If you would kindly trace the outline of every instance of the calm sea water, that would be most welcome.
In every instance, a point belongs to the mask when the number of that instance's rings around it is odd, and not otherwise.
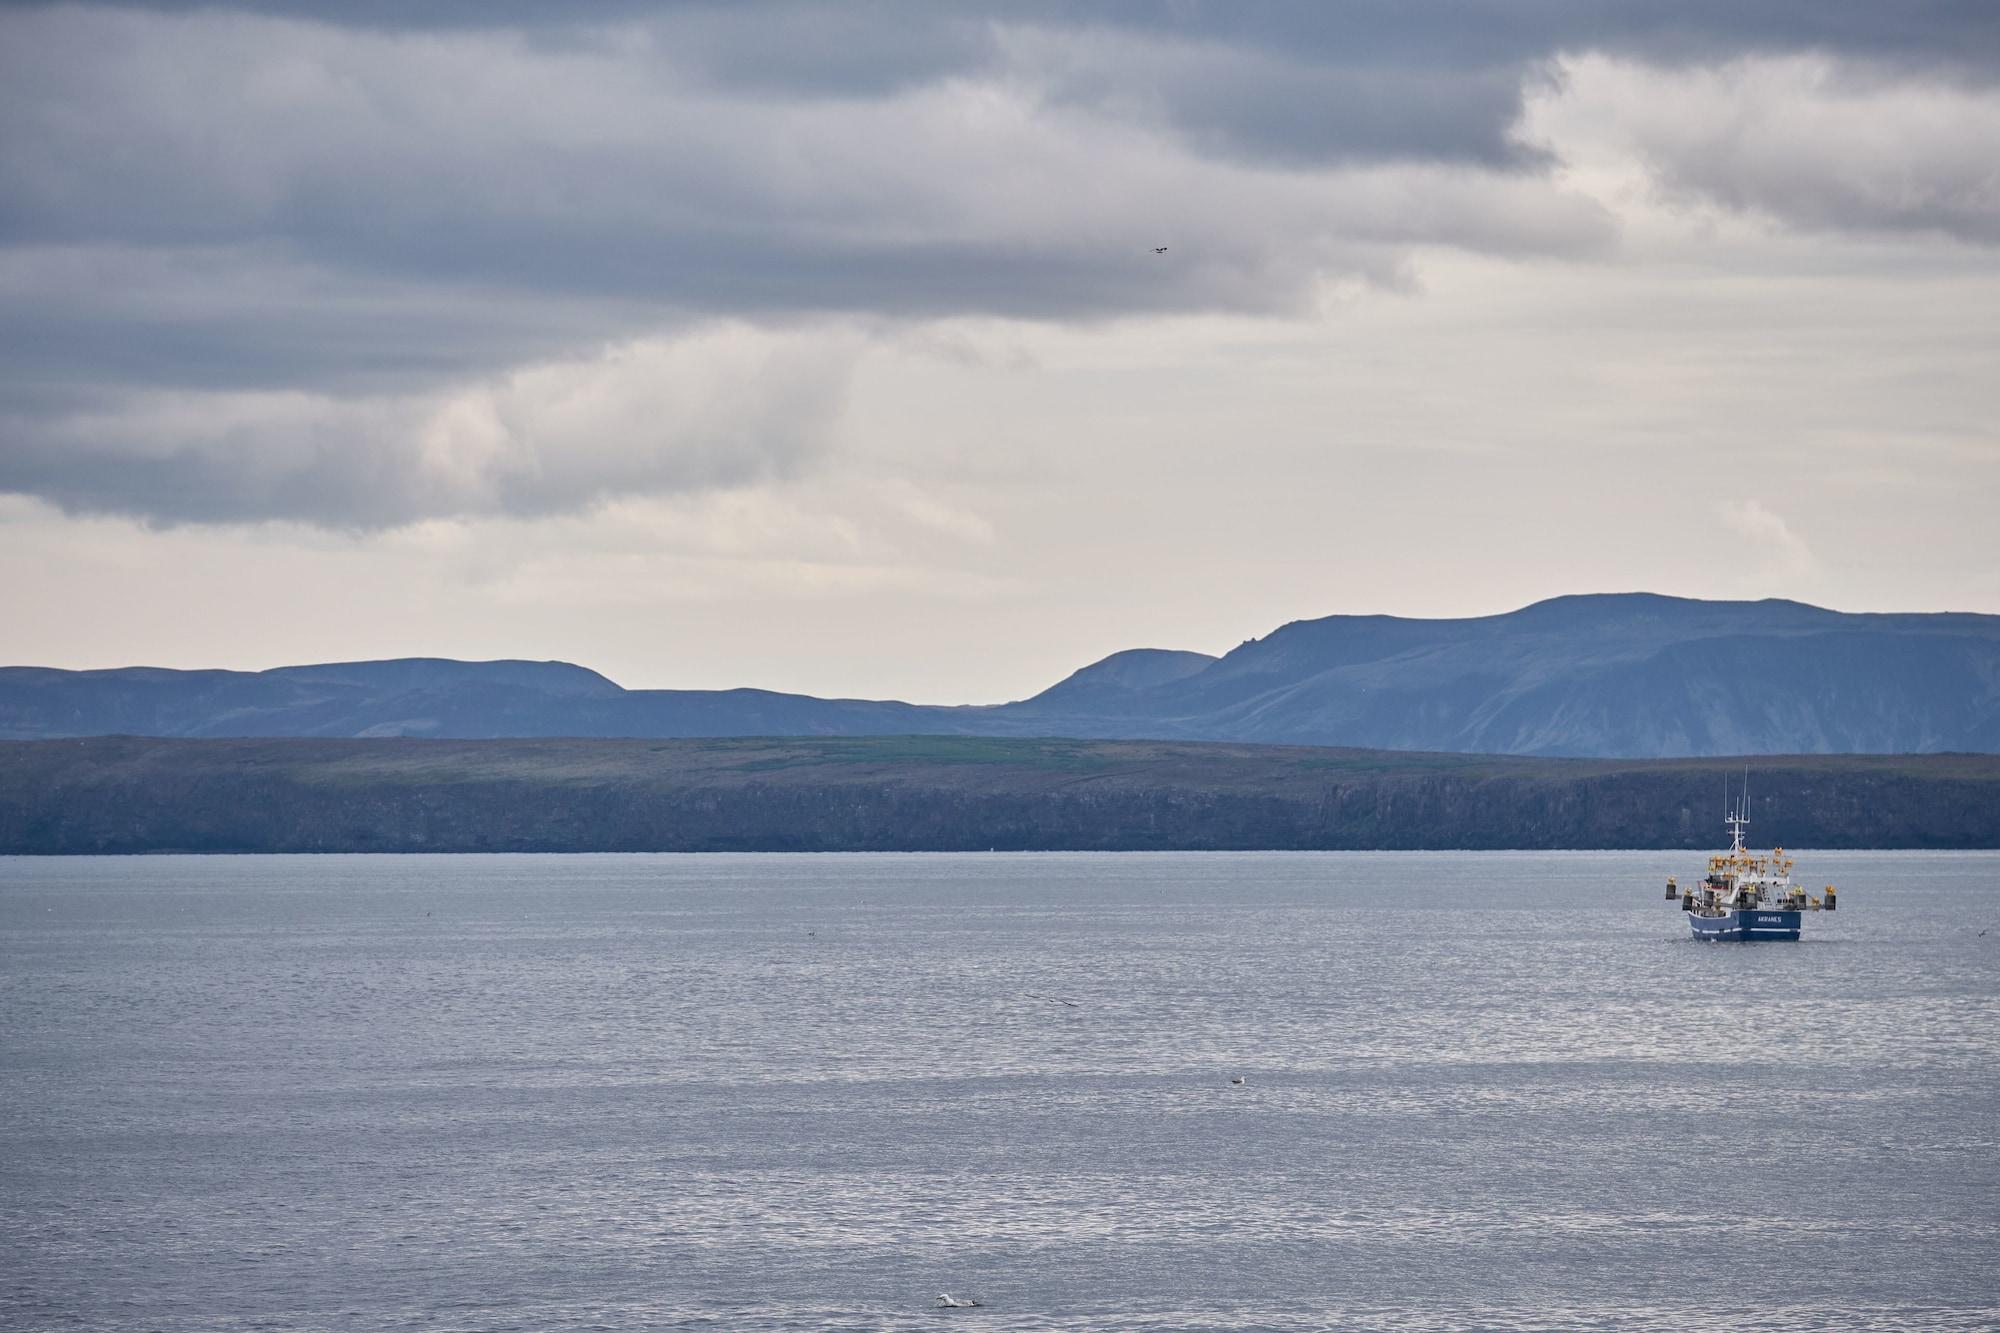
[[[0,1323],[14,1329],[1271,1328],[1974,1328],[2000,1324],[2000,854],[1806,853],[1802,875],[1847,891],[1798,945],[1695,945],[1659,885],[1701,864],[1692,853],[289,857],[0,860]],[[941,1291],[980,1298],[981,1310],[934,1310]]]

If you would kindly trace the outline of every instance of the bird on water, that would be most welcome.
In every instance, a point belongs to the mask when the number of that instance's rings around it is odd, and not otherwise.
[[[937,1299],[938,1306],[944,1308],[970,1308],[982,1306],[982,1302],[969,1297],[963,1298],[954,1297],[949,1293],[941,1293]]]

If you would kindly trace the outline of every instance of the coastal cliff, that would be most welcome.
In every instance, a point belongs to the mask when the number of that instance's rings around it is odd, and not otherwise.
[[[1742,780],[1744,760],[1562,760],[1223,744],[906,737],[757,740],[178,740],[116,737],[0,744],[0,853],[559,851],[720,851],[1708,847],[1719,841],[1723,783]],[[1758,841],[1815,847],[2000,847],[2000,756],[1940,755],[1760,757],[1751,766],[1751,828]]]

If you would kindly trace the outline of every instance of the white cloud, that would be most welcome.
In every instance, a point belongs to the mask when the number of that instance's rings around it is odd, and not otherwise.
[[[72,510],[134,514],[161,521],[241,522],[280,518],[359,528],[387,527],[442,516],[574,512],[620,495],[712,490],[786,475],[811,462],[825,448],[858,347],[851,332],[822,327],[780,333],[723,323],[676,338],[631,341],[588,359],[533,366],[433,394],[346,398],[300,391],[138,391],[119,396],[108,406],[15,420],[0,465],[0,488],[41,494]]]
[[[1817,572],[1818,562],[1808,544],[1794,532],[1784,518],[1756,499],[1739,499],[1722,502],[1716,509],[1727,528],[1735,534],[1750,567],[1745,573],[1764,586],[1786,584]]]
[[[1567,158],[1640,170],[1662,198],[1692,207],[1715,205],[1748,212],[1783,226],[1831,230],[1929,230],[1984,244],[2000,243],[2000,87],[1951,82],[1905,68],[1883,68],[1821,54],[1746,56],[1711,65],[1654,66],[1588,53],[1562,60],[1559,79],[1532,98],[1523,133]]]

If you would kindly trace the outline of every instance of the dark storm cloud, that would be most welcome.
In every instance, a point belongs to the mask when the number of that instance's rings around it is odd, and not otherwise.
[[[619,419],[619,449],[574,477],[549,464],[542,441],[571,439],[531,397],[575,383],[500,384],[516,367],[561,363],[600,397],[681,411],[588,371],[593,358],[628,378],[647,369],[605,351],[636,340],[708,339],[716,322],[995,316],[1092,320],[1158,312],[1291,310],[1309,304],[1325,279],[1394,280],[1411,245],[1449,245],[1493,254],[1601,254],[1612,228],[1599,206],[1554,184],[1546,150],[1519,137],[1525,98],[1579,50],[1699,66],[1751,54],[1823,53],[1942,85],[1983,86],[2000,64],[1991,12],[1974,4],[1021,4],[981,11],[954,5],[351,3],[6,8],[0,24],[0,485],[67,504],[172,518],[298,517],[361,525],[450,512],[543,512],[631,489],[717,486],[810,457],[838,394],[820,332],[796,333],[772,382],[811,385],[762,415],[735,390],[761,375],[727,367],[720,397],[688,379],[678,402],[704,403],[700,430]],[[1991,240],[1996,207],[1964,152],[1918,157],[1938,178],[1906,189],[1846,179],[1838,145],[1747,137],[1730,151],[1657,125],[1645,145],[1671,186],[1818,225],[1925,227]],[[512,413],[474,466],[438,442],[455,401]],[[1870,148],[1879,174],[1895,143]]]

